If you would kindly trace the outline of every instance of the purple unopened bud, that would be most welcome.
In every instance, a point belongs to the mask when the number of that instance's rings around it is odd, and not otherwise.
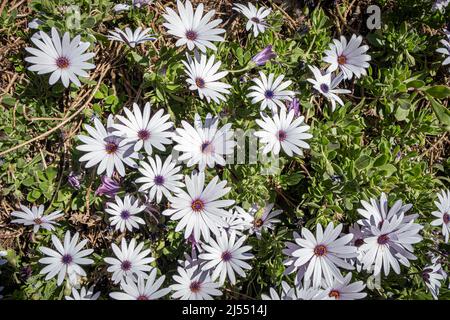
[[[102,183],[97,190],[96,189],[95,195],[105,195],[109,197],[113,197],[119,192],[120,188],[120,184],[114,180],[106,176],[102,176],[101,179]]]
[[[80,183],[79,179],[76,174],[75,174],[72,172],[71,171],[68,177],[68,182],[72,188],[77,189],[77,190],[80,189]]]
[[[288,111],[293,110],[294,110],[294,113],[295,117],[298,117],[300,113],[300,104],[298,99],[296,98],[293,99],[293,100],[287,103],[288,105]]]
[[[30,278],[32,274],[32,270],[31,266],[25,266],[20,269],[20,278],[25,281],[29,278]]]
[[[192,244],[191,245],[191,249],[193,253],[195,249],[199,244],[195,238],[194,233],[192,233],[187,239],[188,243]]]
[[[272,45],[269,45],[260,52],[253,57],[252,60],[256,65],[261,66],[271,59],[275,58],[277,56],[275,52],[272,51]]]

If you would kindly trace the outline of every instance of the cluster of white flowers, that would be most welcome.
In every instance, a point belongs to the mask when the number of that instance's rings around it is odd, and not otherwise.
[[[129,242],[123,236],[120,247],[113,242],[111,249],[115,257],[104,258],[114,283],[120,285],[120,291],[110,293],[111,298],[144,300],[161,298],[173,291],[172,299],[210,299],[223,293],[219,289],[227,282],[234,285],[239,277],[245,277],[245,270],[251,269],[251,246],[245,244],[248,237],[254,235],[259,238],[278,223],[281,210],[273,210],[274,205],[270,203],[261,208],[254,206],[249,211],[235,205],[234,200],[224,198],[232,189],[216,175],[206,182],[205,171],[218,165],[224,166],[226,156],[234,153],[235,144],[230,123],[219,128],[219,118],[208,114],[204,121],[196,113],[193,125],[183,120],[177,129],[162,108],[153,113],[148,102],[142,109],[135,103],[132,110],[124,108],[124,115],[109,116],[106,128],[99,119],[94,119],[94,126],[84,125],[88,135],[77,136],[82,143],[76,148],[85,153],[79,160],[88,168],[97,166],[97,174],[126,176],[126,165],[141,174],[134,182],[141,184],[138,192],[145,192],[149,201],[161,202],[164,196],[170,205],[162,214],[177,222],[175,230],[194,244],[192,256],[186,255],[173,277],[174,283],[167,288],[162,288],[166,276],[159,276],[150,249],[133,237]],[[301,234],[294,233],[294,243],[286,243],[286,274],[296,272],[296,284],[294,288],[283,282],[281,295],[273,288],[265,299],[359,299],[366,296],[363,281],[351,282],[352,272],[355,268],[377,275],[383,270],[387,276],[391,268],[400,274],[400,264],[408,267],[414,258],[412,245],[421,241],[420,231],[423,227],[416,223],[417,215],[405,215],[412,206],[398,201],[388,211],[387,196],[383,193],[380,200],[361,201],[363,208],[358,210],[362,217],[346,234],[341,234],[344,226],[328,224],[325,229],[318,223],[314,234],[306,228],[301,228]],[[221,64],[214,55],[206,56],[207,49],[216,50],[214,42],[224,42],[224,29],[216,28],[223,20],[211,20],[216,11],[204,12],[204,4],[199,4],[195,10],[189,0],[183,3],[177,0],[177,12],[168,7],[164,16],[167,33],[177,38],[175,45],[202,52],[183,61],[190,91],[196,90],[201,99],[218,103],[226,100],[233,86],[221,81],[229,71],[219,71]],[[287,156],[300,155],[311,146],[305,141],[312,138],[303,116],[297,116],[294,110],[287,110],[286,103],[293,100],[295,92],[287,89],[293,81],[283,81],[285,76],[260,72],[247,95],[253,104],[259,103],[262,112],[267,108],[274,114],[270,117],[261,112],[262,119],[255,120],[261,129],[255,133],[263,146],[263,153],[279,154],[282,148]],[[71,82],[80,87],[79,77],[89,77],[86,71],[96,67],[87,61],[94,57],[94,53],[84,53],[90,47],[77,36],[71,41],[68,32],[61,38],[57,30],[52,28],[51,37],[42,31],[31,40],[38,48],[26,48],[33,56],[25,59],[33,65],[28,68],[41,74],[52,73],[48,82],[53,85],[60,79],[66,88]],[[308,79],[317,91],[332,103],[332,109],[344,103],[338,95],[351,92],[337,87],[341,82],[365,75],[371,58],[361,36],[353,35],[348,42],[344,36],[330,44],[323,61],[329,64],[325,74],[317,67],[309,66],[316,79]],[[52,234],[53,249],[41,246],[40,250],[45,256],[38,261],[46,265],[41,271],[46,280],[56,277],[58,286],[67,278],[72,286],[79,288],[80,278],[87,275],[82,267],[95,263],[89,257],[95,250],[83,248],[89,243],[87,239],[79,241],[79,234],[66,231],[63,242]],[[128,194],[107,203],[105,211],[116,231],[134,233],[145,223],[143,216],[147,206],[138,199]],[[11,222],[32,226],[34,234],[41,228],[52,232],[63,213],[56,211],[45,215],[43,205],[29,209],[25,206],[11,214],[18,219]],[[237,4],[234,8],[248,19],[246,27],[256,37],[270,26],[265,20],[272,10]],[[109,40],[123,42],[132,48],[147,41],[155,40],[146,29],[139,27],[134,32],[129,28],[110,32]],[[450,192],[439,194],[438,210],[432,213],[437,219],[431,224],[440,227],[447,243],[449,235]],[[438,263],[423,270],[429,290],[436,296],[444,276]],[[181,152],[180,161],[187,161],[187,167],[195,166],[200,170],[189,175],[180,174],[181,168],[171,156],[161,159],[154,150],[163,151],[174,143],[173,150]],[[91,288],[73,289],[71,299],[97,299],[100,295]],[[449,54],[448,50],[439,49],[440,53]]]
[[[324,231],[320,223],[316,227],[316,233],[315,237],[306,227],[301,230],[301,235],[294,233],[295,243],[288,242],[283,252],[288,258],[283,262],[287,267],[285,274],[296,272],[296,279],[297,291],[301,288],[315,292],[311,299],[356,299],[363,298],[366,294],[361,292],[365,286],[360,282],[350,284],[351,271],[344,277],[339,268],[348,270],[366,271],[377,277],[383,270],[385,276],[389,274],[391,267],[397,274],[401,273],[400,264],[409,267],[411,260],[415,260],[416,256],[412,253],[414,249],[412,245],[419,243],[422,239],[418,232],[424,227],[414,222],[418,214],[405,215],[412,208],[411,204],[403,205],[402,200],[397,200],[389,210],[387,194],[382,193],[379,201],[371,198],[369,202],[361,200],[362,208],[356,210],[363,218],[349,228],[349,234],[342,234],[343,224],[334,227],[331,222]],[[447,244],[448,238],[450,203],[450,190],[437,195],[440,201],[435,203],[439,210],[432,213],[437,219],[430,223],[435,226],[443,225],[442,233]],[[432,265],[426,267],[422,273],[424,281],[434,297],[437,298],[441,284],[447,277],[440,264],[434,259]],[[294,299],[289,292],[285,290],[281,298]],[[272,294],[274,290],[271,294],[272,298],[281,296]],[[303,288],[301,283],[303,279]]]

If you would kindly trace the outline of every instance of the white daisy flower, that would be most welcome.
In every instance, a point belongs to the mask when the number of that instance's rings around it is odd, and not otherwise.
[[[368,232],[366,227],[360,227],[358,223],[355,223],[350,226],[349,227],[349,233],[354,235],[350,243],[350,245],[351,245],[357,248],[357,254],[356,258],[350,260],[354,263],[358,272],[360,272],[362,268],[362,258],[364,254],[362,250],[361,251],[361,247],[364,243],[364,239],[368,236]]]
[[[441,285],[441,281],[445,281],[445,276],[441,273],[442,267],[440,263],[436,263],[434,262],[431,264],[426,266],[422,271],[422,278],[427,288],[430,292],[435,300],[438,300],[439,293]]]
[[[221,288],[219,284],[211,280],[210,273],[208,272],[199,272],[198,268],[195,267],[187,268],[178,267],[178,274],[173,276],[173,279],[177,282],[169,287],[175,292],[171,295],[173,299],[190,300],[213,300],[213,296],[221,296],[222,292],[217,288]]]
[[[450,0],[435,0],[434,4],[433,2],[432,10],[433,12],[439,10],[439,11],[444,12],[446,8],[450,3]]]
[[[450,228],[450,190],[445,190],[447,191],[442,190],[441,193],[437,194],[439,201],[434,202],[438,210],[432,212],[432,215],[438,219],[432,221],[431,224],[433,226],[442,226],[442,233],[445,239],[446,244],[449,240]]]
[[[314,89],[320,93],[331,102],[333,112],[336,108],[336,101],[341,107],[345,104],[342,100],[337,94],[344,94],[351,93],[351,91],[346,89],[338,89],[337,87],[343,79],[343,75],[341,72],[337,77],[332,78],[332,73],[327,73],[323,75],[321,71],[317,67],[313,66],[308,66],[314,75],[315,79],[308,78],[307,81],[313,84]]]
[[[136,215],[141,212],[142,212],[146,209],[146,205],[139,205],[139,200],[129,196],[130,195],[126,195],[123,200],[119,197],[115,195],[115,203],[111,202],[107,203],[105,211],[112,216],[109,219],[112,226],[114,226],[117,231],[123,232],[126,230],[133,231],[133,228],[139,229],[139,224],[145,224],[145,221],[141,218]]]
[[[56,28],[51,28],[51,38],[43,31],[38,32],[40,39],[32,36],[31,40],[39,49],[28,47],[25,49],[34,56],[25,57],[25,61],[34,64],[27,69],[42,74],[52,73],[49,79],[49,84],[53,86],[60,78],[65,88],[69,87],[70,82],[74,83],[77,87],[82,85],[77,77],[89,77],[87,70],[95,68],[94,64],[86,62],[94,57],[95,53],[83,53],[89,48],[90,43],[80,41],[81,37],[78,35],[71,42],[69,33],[67,31],[61,38]]]
[[[370,55],[364,54],[368,51],[369,47],[366,45],[361,46],[363,38],[360,36],[353,35],[347,44],[347,39],[343,36],[341,36],[340,41],[336,39],[333,40],[334,44],[332,43],[329,45],[330,49],[325,51],[326,56],[322,60],[330,64],[327,70],[327,72],[331,73],[339,68],[346,79],[352,79],[353,75],[357,78],[367,74],[366,69],[371,65],[367,62],[371,60]]]
[[[352,278],[352,274],[353,273],[349,272],[342,281],[338,279],[334,279],[331,283],[327,283],[324,287],[328,294],[328,296],[334,300],[356,300],[361,299],[367,296],[367,293],[360,291],[364,290],[365,286],[362,281],[359,281],[351,283],[350,282]]]
[[[396,274],[400,274],[400,267],[399,263],[408,267],[410,266],[409,260],[413,260],[418,259],[412,254],[413,250],[412,244],[420,242],[422,238],[418,233],[424,227],[415,223],[411,216],[404,216],[403,211],[398,214],[395,214],[390,217],[388,212],[388,219],[377,224],[373,218],[373,222],[365,221],[371,224],[370,231],[370,235],[364,239],[364,243],[360,248],[364,254],[361,261],[364,269],[372,271],[374,276],[380,274],[382,267],[385,275],[389,274],[391,265]],[[389,212],[395,212],[394,208],[397,204],[399,208],[398,201]]]
[[[254,37],[257,37],[259,33],[264,33],[268,23],[265,22],[265,18],[271,13],[271,9],[265,8],[266,7],[256,8],[252,3],[248,3],[247,6],[240,4],[235,4],[233,9],[243,14],[248,20],[246,27],[247,31],[253,28]]]
[[[86,272],[79,265],[88,265],[93,264],[94,261],[85,257],[89,255],[93,252],[93,249],[88,249],[82,250],[89,240],[85,239],[78,243],[79,236],[76,232],[72,239],[70,232],[67,231],[64,238],[64,244],[54,235],[51,236],[52,242],[57,251],[46,247],[40,247],[39,250],[48,257],[41,258],[39,262],[47,265],[40,272],[40,274],[47,274],[45,278],[46,281],[58,275],[57,278],[57,285],[60,286],[67,275],[69,276],[69,282],[73,285],[80,276],[86,276]]]
[[[306,264],[299,266],[295,264],[297,258],[293,256],[293,252],[300,248],[295,242],[286,242],[285,244],[286,248],[283,249],[282,252],[287,258],[282,262],[286,267],[283,274],[288,275],[295,272],[296,273],[295,280],[295,285],[301,285],[301,280],[303,279],[306,269],[308,265]],[[298,233],[294,231],[293,234],[293,238],[295,239],[302,238]]]
[[[245,229],[249,230],[249,234],[255,233],[258,239],[261,238],[262,232],[266,232],[275,228],[275,224],[280,222],[280,219],[275,218],[283,212],[282,210],[273,210],[274,204],[272,203],[267,203],[264,207],[260,207],[254,204],[247,212],[241,208],[237,208],[245,224]]]
[[[136,179],[136,183],[144,183],[139,189],[139,191],[148,191],[148,200],[152,201],[156,198],[157,203],[161,202],[163,194],[166,198],[170,197],[172,193],[177,193],[181,191],[180,188],[185,186],[183,182],[179,181],[183,178],[183,174],[177,174],[181,171],[181,166],[176,166],[176,162],[172,162],[172,157],[170,154],[163,163],[158,155],[155,156],[156,161],[152,158],[148,156],[148,163],[144,161],[140,162],[139,170],[142,175],[140,178]]]
[[[153,257],[146,257],[151,253],[150,249],[142,250],[144,246],[144,242],[139,243],[136,247],[136,240],[134,237],[130,242],[128,246],[124,237],[122,239],[120,249],[116,244],[112,243],[112,249],[116,257],[116,258],[107,257],[103,260],[112,266],[108,267],[107,271],[112,273],[112,279],[115,284],[119,283],[123,284],[128,276],[135,279],[139,276],[146,276],[146,272],[150,271],[153,268],[149,265],[155,260]]]
[[[88,289],[85,288],[87,287],[81,287],[80,291],[78,292],[76,288],[72,288],[72,296],[65,296],[66,301],[67,300],[97,300],[99,297],[101,293],[99,292],[94,293],[94,286],[92,286]]]
[[[243,231],[248,227],[248,223],[244,220],[244,216],[246,213],[246,211],[240,207],[236,206],[234,208],[229,210],[230,216],[225,218],[224,219],[224,220],[226,224],[225,226],[221,227],[222,229],[229,233],[234,232],[239,236],[243,236]]]
[[[202,122],[199,115],[196,113],[193,127],[184,120],[181,123],[184,128],[177,128],[173,140],[178,143],[173,149],[184,153],[177,159],[180,161],[189,160],[186,165],[189,167],[198,164],[201,172],[207,167],[213,168],[217,164],[222,166],[226,165],[225,157],[233,153],[236,143],[233,138],[233,132],[229,123],[218,129],[218,118],[211,115],[207,114],[204,125]]]
[[[254,258],[252,254],[247,252],[253,247],[249,246],[243,246],[246,239],[245,235],[236,240],[236,234],[232,231],[228,236],[228,232],[222,232],[220,236],[216,236],[217,243],[212,237],[208,243],[203,245],[204,253],[200,254],[199,258],[208,262],[201,267],[203,271],[214,269],[212,273],[212,280],[214,281],[218,278],[221,285],[225,284],[225,279],[228,278],[233,286],[236,282],[236,278],[235,273],[242,277],[246,277],[244,269],[248,270],[252,268],[248,263],[244,261]]]
[[[251,102],[254,104],[260,102],[261,104],[260,108],[263,110],[267,107],[275,113],[277,112],[277,105],[281,109],[286,109],[285,101],[292,101],[295,92],[285,89],[291,85],[292,81],[288,80],[289,81],[282,82],[284,78],[284,75],[280,75],[274,80],[275,75],[272,72],[267,78],[264,72],[259,71],[260,78],[254,78],[253,81],[256,85],[251,86],[249,89],[252,90],[247,96],[252,98]]]
[[[171,220],[180,220],[175,230],[177,232],[184,229],[184,236],[186,240],[193,232],[195,241],[199,241],[201,235],[205,241],[209,241],[211,231],[215,234],[219,234],[219,226],[225,226],[224,218],[230,216],[229,212],[223,208],[234,205],[235,200],[219,200],[232,189],[229,187],[225,187],[227,181],[219,181],[219,177],[215,176],[205,188],[205,175],[203,171],[198,174],[192,174],[191,177],[185,175],[185,181],[187,192],[182,190],[174,196],[169,198],[170,208],[163,211],[163,215],[171,216]]]
[[[97,174],[102,174],[105,170],[108,177],[111,177],[115,169],[121,176],[125,176],[125,168],[123,164],[124,163],[136,169],[137,165],[133,159],[138,159],[138,154],[132,151],[132,146],[126,145],[121,145],[121,139],[108,133],[104,126],[102,124],[99,119],[95,118],[94,121],[95,129],[89,125],[85,124],[84,126],[90,136],[80,135],[76,136],[85,144],[76,147],[79,151],[87,152],[79,160],[80,162],[87,161],[85,167],[89,168],[99,164],[97,170]]]
[[[196,46],[201,52],[206,52],[206,48],[217,50],[216,46],[211,41],[217,41],[221,42],[225,39],[218,34],[226,33],[224,29],[214,28],[222,22],[220,18],[212,21],[209,20],[215,15],[215,9],[208,12],[203,16],[204,5],[200,3],[194,12],[191,2],[186,0],[185,5],[179,0],[177,0],[178,15],[172,8],[166,7],[166,12],[163,16],[166,21],[167,22],[162,24],[168,29],[168,33],[180,39],[176,42],[176,46],[181,46],[186,44],[189,50],[193,50]]]
[[[291,294],[294,300],[332,300],[328,295],[328,291],[319,288],[307,287],[301,287],[297,286],[295,292],[295,294]]]
[[[127,4],[116,4],[113,8],[113,9],[116,13],[124,11],[128,11],[133,6],[131,6]]]
[[[34,206],[30,209],[20,204],[21,211],[13,211],[10,215],[16,217],[19,219],[12,220],[11,223],[18,223],[27,226],[33,225],[33,232],[37,233],[41,227],[46,230],[52,231],[55,230],[54,225],[58,225],[58,223],[53,221],[63,216],[60,210],[55,211],[47,215],[44,215],[44,208],[43,204],[38,207]]]
[[[279,296],[275,289],[271,288],[270,291],[270,297],[264,294],[261,295],[262,300],[332,300],[328,296],[326,291],[322,289],[318,288],[306,287],[301,287],[297,285],[295,288],[291,288],[287,283],[283,281],[282,284],[282,291]]]
[[[307,228],[302,228],[302,238],[295,238],[295,241],[298,246],[297,250],[293,251],[292,256],[297,258],[293,264],[297,267],[307,265],[304,277],[307,284],[311,279],[314,288],[319,288],[323,283],[322,277],[330,283],[336,278],[343,282],[344,279],[338,267],[353,271],[353,266],[345,261],[345,259],[356,257],[356,248],[347,244],[351,241],[353,234],[348,234],[339,238],[343,225],[339,224],[335,229],[332,222],[330,222],[324,232],[321,225],[317,223],[316,233],[315,237]]]
[[[31,29],[38,29],[40,25],[44,24],[45,23],[41,20],[37,18],[35,18],[28,23],[28,28]]]
[[[162,276],[156,279],[157,271],[154,267],[147,278],[141,275],[137,278],[137,283],[135,283],[133,279],[127,278],[125,282],[121,285],[123,292],[114,292],[110,293],[110,297],[116,300],[156,300],[168,294],[172,290],[169,288],[164,288],[160,289],[165,279],[165,276]]]
[[[294,119],[295,110],[290,110],[287,115],[285,109],[281,109],[279,114],[274,114],[272,118],[262,113],[261,112],[262,119],[256,119],[256,122],[263,130],[255,132],[254,135],[259,138],[260,142],[265,145],[262,152],[266,154],[270,152],[275,155],[279,155],[281,148],[289,156],[293,156],[293,154],[303,155],[303,149],[308,149],[311,147],[304,140],[312,138],[312,134],[305,132],[310,129],[310,126],[304,124],[304,117],[301,116]]]
[[[160,108],[151,118],[151,110],[150,103],[147,102],[142,113],[139,106],[135,103],[133,105],[133,112],[127,108],[123,108],[127,117],[117,115],[117,118],[121,123],[112,124],[111,127],[116,130],[111,133],[114,135],[123,138],[120,144],[121,147],[133,143],[136,152],[144,148],[147,154],[151,155],[153,151],[152,146],[161,151],[165,151],[166,149],[164,145],[172,143],[171,138],[173,132],[167,131],[173,126],[173,122],[167,121],[171,116],[168,114],[164,115],[164,110]]]
[[[128,27],[126,27],[124,32],[118,28],[115,28],[115,31],[109,31],[110,35],[108,38],[109,40],[123,42],[132,48],[135,48],[136,45],[149,41],[153,41],[157,39],[150,34],[149,35],[150,28],[143,29],[139,26],[134,32]]]
[[[376,199],[370,199],[370,203],[364,200],[361,200],[361,203],[364,208],[357,209],[357,212],[365,218],[358,221],[358,225],[359,224],[367,228],[370,233],[370,227],[374,226],[381,227],[384,221],[392,219],[392,217],[397,216],[397,217],[407,212],[412,208],[412,204],[403,204],[402,200],[397,200],[390,210],[388,207],[388,201],[387,196],[383,191],[378,202]],[[404,216],[402,223],[406,224],[415,219],[418,218],[418,214],[411,214],[413,215]]]
[[[220,61],[215,62],[215,56],[213,55],[207,60],[206,55],[202,54],[199,59],[196,58],[192,59],[189,55],[187,61],[182,61],[185,67],[185,72],[188,76],[187,82],[190,86],[189,89],[193,91],[197,90],[201,100],[205,97],[208,103],[212,100],[217,103],[220,103],[220,100],[226,101],[224,94],[229,94],[231,91],[227,90],[233,86],[217,80],[224,78],[228,73],[228,71],[224,71],[218,72],[221,65]]]
[[[261,295],[261,299],[264,300],[296,300],[295,288],[290,287],[285,281],[282,281],[282,289],[280,294],[279,295],[275,288],[270,288],[269,293],[269,295],[263,294]]]

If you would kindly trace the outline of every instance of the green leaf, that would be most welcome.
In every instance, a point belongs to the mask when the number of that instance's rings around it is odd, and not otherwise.
[[[420,88],[424,86],[425,86],[425,82],[421,80],[411,80],[413,81],[406,82],[406,85],[410,88]]]
[[[10,96],[10,95],[6,95],[2,98],[1,103],[6,105],[9,106],[14,106],[16,102],[16,99]]]
[[[385,177],[389,177],[390,176],[397,171],[397,169],[394,165],[390,164],[386,164],[382,166],[381,165],[380,170],[384,171],[385,174],[384,175]]]
[[[373,164],[374,167],[378,167],[383,165],[387,163],[389,159],[390,158],[386,155],[384,154],[380,154],[375,160]]]
[[[371,163],[371,157],[366,155],[362,155],[356,160],[355,165],[357,169],[363,169],[369,167],[369,166]]]
[[[402,121],[406,120],[409,114],[411,105],[409,101],[405,99],[398,99],[398,102],[399,106],[398,106],[396,111],[395,116],[398,121]]]
[[[303,177],[303,176],[301,173],[297,172],[298,173],[289,174],[291,175],[286,175],[282,176],[282,179],[287,185],[291,186],[296,185],[300,182]]]
[[[425,92],[435,98],[442,99],[450,97],[450,87],[443,85],[437,85],[428,88],[424,90]]]
[[[430,97],[429,98],[429,99],[432,105],[433,110],[435,113],[439,121],[443,124],[450,127],[450,111],[443,106],[443,105],[439,103],[434,99]]]

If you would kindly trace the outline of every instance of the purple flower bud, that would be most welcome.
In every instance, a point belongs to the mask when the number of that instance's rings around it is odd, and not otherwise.
[[[269,45],[260,52],[253,57],[252,60],[256,65],[261,66],[271,59],[275,58],[277,56],[275,52],[272,51],[272,45]]]
[[[68,178],[68,182],[72,188],[77,189],[77,190],[80,189],[80,183],[79,179],[75,173],[71,172],[70,171]]]
[[[29,266],[25,266],[20,269],[20,278],[24,281],[25,281],[29,278],[30,278],[32,274],[32,270],[31,266],[27,265]]]
[[[196,256],[196,250],[200,251],[201,249],[200,244],[201,243],[197,241],[194,236],[194,235],[193,231],[190,236],[187,238],[187,242],[191,244],[191,254],[192,256]]]
[[[288,102],[287,108],[288,106],[288,111],[293,110],[294,110],[294,113],[295,117],[298,117],[300,113],[300,104],[298,99],[296,98],[295,97],[292,101]]]
[[[114,180],[106,176],[102,176],[101,179],[102,183],[97,190],[96,189],[95,195],[105,195],[109,197],[113,197],[119,192],[120,188],[120,184]]]

